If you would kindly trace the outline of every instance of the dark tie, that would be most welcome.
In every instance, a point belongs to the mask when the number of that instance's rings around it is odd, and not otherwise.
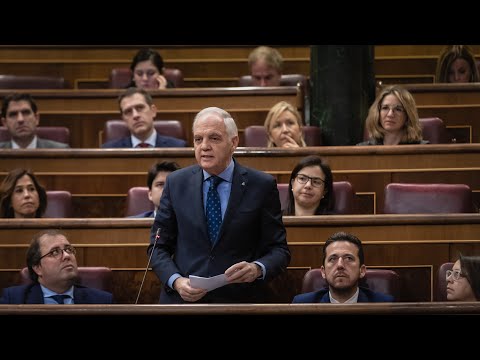
[[[145,148],[149,148],[150,146],[150,144],[143,142],[140,143],[136,145],[138,146],[135,147]]]
[[[217,191],[217,185],[224,180],[216,176],[209,177],[210,185],[207,196],[206,207],[206,211],[208,230],[209,238],[213,245],[216,242],[218,234],[222,221],[222,216],[220,198]]]
[[[64,299],[71,297],[68,295],[54,295],[50,297],[55,300],[58,304],[64,304]]]

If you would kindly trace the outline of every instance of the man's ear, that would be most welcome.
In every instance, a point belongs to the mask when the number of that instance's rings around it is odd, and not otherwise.
[[[360,270],[360,278],[363,278],[366,274],[366,267],[365,265],[361,265]]]

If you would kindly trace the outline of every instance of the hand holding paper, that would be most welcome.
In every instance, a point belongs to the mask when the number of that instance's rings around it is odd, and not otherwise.
[[[216,276],[208,278],[191,275],[189,277],[190,281],[190,285],[191,287],[204,289],[208,291],[210,291],[223,286],[227,284],[228,282],[224,273]]]

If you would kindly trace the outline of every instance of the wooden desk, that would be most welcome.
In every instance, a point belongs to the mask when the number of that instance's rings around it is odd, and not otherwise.
[[[110,73],[113,68],[130,66],[131,60],[139,49],[139,46],[0,46],[0,65],[5,73],[21,75],[37,75],[60,76],[68,80],[71,86],[77,88],[101,88],[107,86]],[[239,77],[248,73],[248,55],[256,46],[204,46],[188,45],[184,46],[174,45],[162,45],[153,47],[162,55],[166,67],[174,67],[183,71],[185,87],[208,86],[236,86]],[[310,48],[306,46],[276,46],[284,58],[283,73],[300,73],[308,76],[310,72]]]
[[[182,122],[189,145],[193,143],[191,130],[194,117],[201,109],[210,106],[217,106],[229,111],[236,121],[238,127],[241,132],[246,126],[263,124],[267,113],[272,106],[282,100],[291,102],[303,113],[303,91],[296,87],[276,87],[264,88],[260,87],[238,88],[169,89],[151,92],[158,111],[156,119],[163,120],[175,119]],[[71,144],[73,148],[99,148],[99,133],[108,119],[121,119],[117,98],[124,90],[106,89],[108,90],[30,90],[29,92],[37,102],[40,115],[40,124],[44,126],[65,126],[69,128],[72,137]],[[6,90],[0,90],[0,97],[4,97],[12,91]]]
[[[480,83],[468,83],[466,84],[405,84],[404,87],[411,92],[415,99],[420,117],[428,117],[435,116],[440,118],[444,121],[451,138],[455,138],[459,142],[467,142],[480,143],[480,127],[478,120],[480,117]]]
[[[443,263],[456,260],[459,251],[470,255],[480,254],[480,214],[463,214],[435,215],[386,215],[366,216],[362,215],[301,217],[284,217],[288,241],[292,256],[287,274],[275,280],[272,285],[279,297],[277,302],[290,302],[292,297],[300,291],[303,276],[310,268],[322,266],[322,245],[330,235],[338,231],[346,231],[356,234],[363,242],[367,267],[393,269],[400,274],[402,281],[402,301],[431,301],[437,268]],[[79,266],[107,266],[113,269],[113,292],[120,303],[131,303],[136,297],[147,261],[146,251],[153,219],[130,219],[32,219],[26,220],[0,219],[0,287],[15,283],[19,269],[25,266],[25,253],[33,234],[43,229],[60,228],[67,232],[70,240],[77,248],[77,259]],[[157,303],[161,285],[155,275],[149,271],[141,303]]]
[[[147,316],[162,317],[167,320],[178,322],[179,316],[196,318],[207,315],[210,321],[223,320],[217,315],[235,315],[235,322],[243,318],[249,322],[256,317],[269,315],[269,319],[274,320],[271,315],[283,316],[308,315],[315,319],[316,325],[319,319],[315,316],[336,315],[403,315],[425,315],[425,319],[432,315],[467,315],[480,314],[480,304],[476,302],[457,303],[453,302],[417,302],[415,303],[385,303],[351,304],[347,306],[340,304],[193,304],[171,305],[145,305],[141,306],[112,304],[86,305],[81,304],[71,305],[0,305],[0,315],[10,315],[2,319],[33,316],[36,321],[45,316],[67,316],[79,318],[83,316],[98,318],[98,317],[107,318],[113,316],[127,316],[136,319]]]
[[[466,183],[475,191],[480,192],[480,144],[461,144],[431,145],[358,147],[354,146],[332,147],[310,147],[293,150],[272,148],[238,148],[235,154],[236,159],[242,164],[267,172],[275,176],[279,183],[288,183],[291,171],[302,158],[311,154],[317,154],[325,158],[331,166],[335,181],[347,180],[351,182],[357,195],[356,213],[383,213],[384,187],[390,182],[451,183]],[[195,163],[193,148],[178,149],[84,149],[3,150],[0,159],[0,179],[11,169],[21,166],[32,169],[48,190],[69,190],[73,195],[77,217],[110,217],[123,216],[124,200],[129,188],[135,186],[144,186],[148,168],[156,161],[167,160],[174,160],[184,167]]]
[[[397,56],[409,57],[432,56],[438,57],[443,49],[447,45],[375,45],[375,58],[382,57],[393,57]],[[480,54],[480,45],[471,45],[472,48],[475,54]]]

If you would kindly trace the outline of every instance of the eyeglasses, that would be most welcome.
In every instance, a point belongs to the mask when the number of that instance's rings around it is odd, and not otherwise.
[[[383,105],[380,107],[380,111],[388,113],[391,109],[393,113],[403,114],[405,111],[405,109],[401,106],[398,105],[394,107],[391,107],[387,105]]]
[[[461,277],[465,277],[461,272],[457,270],[453,271],[451,270],[447,270],[446,273],[446,279],[448,282],[448,278],[451,276],[452,276],[454,281],[458,281]]]
[[[306,184],[310,179],[312,186],[316,187],[320,187],[326,182],[322,179],[317,177],[310,177],[306,175],[302,174],[297,174],[296,179],[300,184]]]
[[[63,249],[58,247],[54,248],[43,256],[41,256],[39,260],[43,259],[45,257],[49,256],[54,258],[57,259],[61,258],[63,256],[63,252],[65,252],[70,255],[75,255],[76,253],[76,248],[71,245],[66,245]]]

